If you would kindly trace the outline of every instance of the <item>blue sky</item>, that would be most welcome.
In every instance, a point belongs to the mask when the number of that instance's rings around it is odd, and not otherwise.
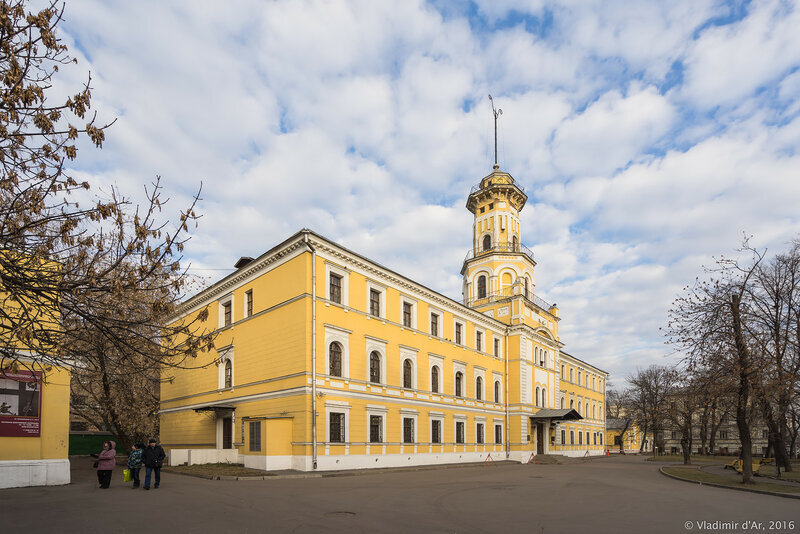
[[[75,87],[93,73],[93,104],[101,119],[116,119],[102,151],[82,148],[76,170],[104,192],[113,184],[134,196],[160,174],[176,211],[203,182],[202,220],[185,252],[196,273],[215,279],[225,274],[239,256],[259,254],[306,226],[454,298],[461,298],[460,266],[471,240],[471,216],[464,207],[469,188],[492,169],[492,119],[489,92],[504,112],[499,122],[499,163],[525,188],[530,200],[522,213],[522,239],[537,255],[536,293],[561,308],[561,337],[568,351],[613,373],[617,384],[637,368],[676,360],[659,331],[671,302],[716,256],[733,254],[745,233],[759,246],[777,252],[800,233],[800,8],[796,2],[534,0],[361,2],[314,1],[138,2],[80,0],[68,3],[61,36],[80,62],[62,73],[59,88]]]

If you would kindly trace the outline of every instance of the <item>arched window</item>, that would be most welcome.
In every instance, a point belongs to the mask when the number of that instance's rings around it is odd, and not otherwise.
[[[525,277],[524,282],[524,292],[525,298],[529,298],[529,281],[527,277]]]
[[[595,419],[596,417],[596,406],[593,406],[592,409],[592,418]]]
[[[603,445],[603,434],[601,433],[599,433],[599,444],[602,445]]]
[[[540,394],[540,390],[539,387],[536,387],[535,392],[535,406],[539,406],[540,404],[539,398]]]
[[[540,405],[544,408],[547,408],[547,396],[546,389],[542,387],[541,394],[541,401]]]
[[[487,294],[486,283],[486,279],[485,275],[480,275],[478,278],[478,298],[486,298]]]
[[[570,409],[574,409],[574,400],[571,399],[570,402]]]
[[[337,341],[330,344],[329,353],[329,374],[332,376],[342,377],[342,347]]]
[[[603,409],[601,405],[599,408],[599,418],[602,419],[603,417]]]
[[[410,360],[406,359],[403,363],[403,388],[412,388],[412,364]]]
[[[584,414],[587,418],[589,413],[589,405],[588,400],[585,404],[585,409]]]
[[[482,378],[477,376],[476,381],[476,386],[475,398],[478,400],[482,400]]]
[[[513,236],[512,239],[512,250],[514,251],[518,251],[518,240],[516,236]]]
[[[224,388],[232,388],[232,363],[230,359],[225,360],[224,377]]]
[[[484,236],[483,241],[483,251],[489,251],[491,248],[491,236],[487,234],[487,235]]]
[[[459,372],[456,373],[455,378],[455,396],[460,397],[462,396],[463,373],[459,371]]]
[[[563,409],[565,408],[565,401],[564,397],[562,397],[560,403],[560,408]]]
[[[377,351],[373,351],[370,355],[370,382],[375,383],[381,383],[381,359],[380,355]]]
[[[495,381],[494,386],[494,402],[499,404],[500,400],[500,383],[499,381]]]
[[[561,366],[561,379],[564,380],[566,379],[565,372],[565,366],[563,363]]]
[[[439,370],[438,366],[434,365],[431,369],[431,391],[435,393],[439,393]]]

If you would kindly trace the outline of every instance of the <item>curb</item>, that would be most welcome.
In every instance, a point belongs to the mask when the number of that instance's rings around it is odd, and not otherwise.
[[[673,467],[671,466],[663,466],[659,468],[659,472],[663,475],[670,478],[681,481],[701,485],[711,486],[721,488],[739,491],[749,492],[794,499],[800,499],[800,494],[792,494],[768,491],[743,487],[730,486],[716,483],[698,481],[677,476],[663,471],[664,467]],[[698,470],[702,469],[698,466]]]

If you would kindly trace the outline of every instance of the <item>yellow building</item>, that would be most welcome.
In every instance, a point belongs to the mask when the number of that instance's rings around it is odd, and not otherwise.
[[[578,456],[603,453],[605,372],[563,352],[558,333],[559,309],[535,296],[534,254],[521,244],[519,214],[528,198],[511,176],[495,167],[470,193],[466,207],[474,214],[473,245],[463,264],[463,303],[451,299],[305,229],[255,259],[241,258],[236,271],[186,302],[180,319],[208,308],[210,325],[219,329],[215,350],[202,370],[163,370],[161,441],[170,451],[171,464],[234,460],[259,469],[325,470],[511,459],[527,463],[534,454],[552,453]]]
[[[51,337],[58,329],[58,317],[51,312],[34,305],[38,299],[29,295],[7,292],[0,287],[0,304],[3,318],[0,327],[0,414],[0,488],[68,484],[70,480],[70,466],[68,457],[70,374],[67,369],[36,363],[37,358],[50,344]],[[53,273],[53,269],[31,258],[29,262],[41,277],[41,271]],[[18,331],[25,331],[28,335],[18,335]]]
[[[645,436],[639,427],[632,421],[629,422],[624,419],[609,419],[606,421],[607,429],[608,448],[611,453],[618,453],[622,452],[627,454],[652,451],[652,441],[651,437]],[[642,440],[645,440],[644,447],[642,447]]]

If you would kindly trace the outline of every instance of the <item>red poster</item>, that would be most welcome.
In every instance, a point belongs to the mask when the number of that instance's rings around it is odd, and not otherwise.
[[[4,369],[0,371],[0,436],[15,437],[40,437],[41,395],[42,373],[33,371]]]

